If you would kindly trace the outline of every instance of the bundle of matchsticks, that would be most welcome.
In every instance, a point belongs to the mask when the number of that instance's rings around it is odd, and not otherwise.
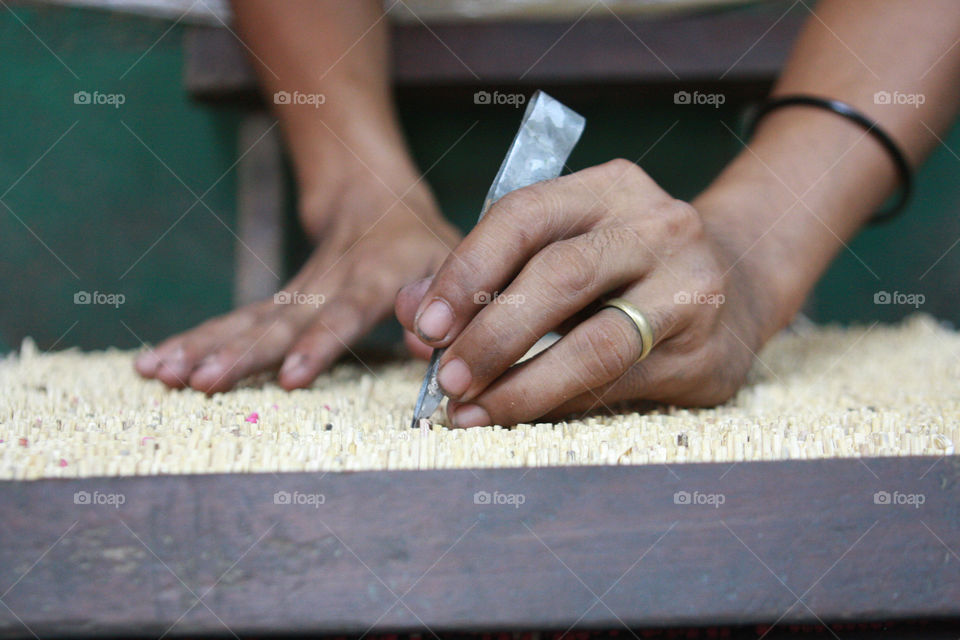
[[[322,376],[310,389],[286,392],[268,380],[252,380],[236,390],[211,397],[189,390],[168,390],[159,382],[140,379],[132,370],[133,351],[40,353],[30,340],[0,363],[0,479],[238,472],[372,470],[642,464],[872,456],[949,455],[960,438],[960,334],[922,315],[897,325],[854,328],[822,327],[780,334],[759,355],[747,385],[729,403],[716,408],[691,410],[665,406],[649,412],[596,413],[565,422],[458,430],[447,428],[438,411],[436,423],[410,429],[412,407],[425,366],[423,362],[399,362],[372,368],[345,364]]]

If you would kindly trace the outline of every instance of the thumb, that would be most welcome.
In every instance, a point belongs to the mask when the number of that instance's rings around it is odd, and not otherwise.
[[[426,292],[433,280],[433,275],[405,286],[398,291],[395,301],[395,308],[396,316],[401,325],[408,331],[414,331],[414,322],[416,313],[423,298]]]

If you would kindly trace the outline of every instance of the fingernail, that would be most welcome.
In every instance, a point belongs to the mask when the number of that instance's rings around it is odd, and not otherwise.
[[[178,377],[184,376],[187,372],[187,367],[185,350],[181,347],[176,349],[170,356],[161,358],[159,364],[159,368],[164,368]]]
[[[454,358],[442,366],[438,373],[438,381],[445,394],[455,398],[459,397],[466,392],[472,381],[472,376],[469,368],[461,358]]]
[[[281,376],[287,377],[299,373],[299,370],[303,368],[303,365],[306,359],[305,355],[301,353],[297,353],[287,357],[284,362],[279,372]]]
[[[434,299],[426,308],[419,317],[417,324],[417,328],[418,332],[422,338],[428,341],[437,341],[442,339],[447,336],[453,324],[454,319],[452,311],[448,305],[441,299]]]
[[[194,385],[205,386],[217,382],[223,375],[225,367],[221,364],[209,358],[202,362],[199,367],[191,376],[190,382]]]
[[[459,428],[466,428],[476,426],[488,426],[491,422],[489,415],[483,408],[477,405],[467,404],[458,408],[454,414],[453,418],[455,426]]]
[[[146,375],[151,375],[155,372],[160,363],[160,358],[152,351],[148,351],[140,354],[136,359],[135,366],[140,373]]]

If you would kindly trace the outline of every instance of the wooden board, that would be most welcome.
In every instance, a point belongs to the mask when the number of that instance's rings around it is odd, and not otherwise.
[[[728,82],[769,81],[777,74],[804,19],[810,14],[796,3],[774,2],[753,10],[700,13],[656,19],[611,16],[573,21],[455,23],[427,27],[421,24],[394,25],[391,32],[393,76],[397,86],[458,85],[501,87],[505,85],[530,86],[576,84],[724,81]],[[201,98],[221,98],[256,92],[257,82],[236,35],[222,28],[190,27],[185,34],[184,84],[190,93]]]
[[[457,471],[179,476],[0,483],[0,637],[188,634],[219,633],[348,633],[407,629],[458,630],[599,628],[941,618],[960,617],[960,457],[768,462],[659,466]]]

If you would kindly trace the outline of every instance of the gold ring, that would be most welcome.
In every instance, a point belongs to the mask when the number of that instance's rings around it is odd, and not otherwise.
[[[630,302],[622,298],[614,298],[605,302],[601,308],[612,307],[621,311],[627,315],[634,324],[640,335],[641,339],[641,352],[637,361],[643,360],[648,355],[652,348],[654,341],[654,336],[652,327],[648,320],[638,308]]]

